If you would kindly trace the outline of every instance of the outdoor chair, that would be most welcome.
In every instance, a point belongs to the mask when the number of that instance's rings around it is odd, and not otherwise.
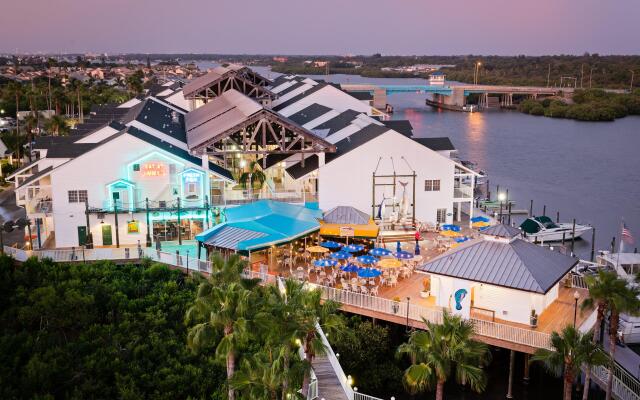
[[[375,287],[372,287],[370,291],[370,295],[374,296],[378,296],[378,286],[373,286]]]
[[[366,286],[361,286],[360,289],[361,293],[368,296],[369,292]]]

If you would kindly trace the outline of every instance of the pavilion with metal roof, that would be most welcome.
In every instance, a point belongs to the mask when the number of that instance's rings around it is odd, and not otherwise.
[[[214,98],[219,96],[228,90],[234,89],[252,98],[267,98],[272,99],[276,97],[267,87],[271,84],[271,81],[247,67],[232,64],[225,67],[221,66],[215,68],[206,74],[197,78],[186,84],[183,88],[183,92],[185,99],[192,100],[199,100],[205,103]]]
[[[262,200],[253,203],[226,209],[224,222],[201,233],[196,236],[199,246],[203,246],[208,250],[245,253],[257,251],[289,242],[316,232],[320,229],[319,221],[322,217],[322,212],[302,206],[269,200]]]

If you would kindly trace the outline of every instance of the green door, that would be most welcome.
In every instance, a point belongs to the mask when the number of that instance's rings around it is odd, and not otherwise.
[[[78,240],[79,246],[83,246],[86,245],[87,233],[86,226],[78,226],[77,228],[78,236]]]
[[[107,224],[103,224],[102,227],[102,244],[105,246],[112,245],[112,236],[111,225]]]

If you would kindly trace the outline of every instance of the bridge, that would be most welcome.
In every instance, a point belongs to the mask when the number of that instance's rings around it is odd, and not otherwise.
[[[519,95],[534,98],[541,96],[554,96],[573,92],[574,88],[516,86],[502,85],[469,85],[465,84],[455,85],[385,85],[363,84],[342,84],[341,88],[348,92],[367,92],[374,95],[374,106],[379,108],[386,106],[386,95],[401,93],[433,94],[433,100],[428,100],[426,104],[457,110],[461,110],[466,104],[466,98],[470,95],[475,94],[480,95],[479,107],[490,107],[490,97],[499,97],[499,104],[503,106],[513,106],[513,95]]]

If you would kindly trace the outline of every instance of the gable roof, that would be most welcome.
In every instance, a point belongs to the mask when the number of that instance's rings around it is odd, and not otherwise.
[[[231,89],[214,98],[202,106],[192,111],[186,115],[185,121],[187,132],[187,142],[189,147],[193,148],[241,123],[251,116],[264,109],[264,107],[249,97],[234,89]]]
[[[415,141],[432,150],[437,151],[449,151],[456,150],[456,149],[449,137],[435,137],[433,138],[411,138]]]
[[[413,137],[413,127],[410,121],[406,120],[389,120],[387,121],[382,121],[384,125],[408,137]]]
[[[30,176],[21,183],[17,188],[21,188],[28,185],[33,182],[50,174],[53,169],[53,166],[48,166],[42,170]]]
[[[170,107],[157,101],[152,98],[148,98],[144,101],[134,107],[128,117],[129,121],[135,120],[178,140],[186,143],[185,118],[183,113],[176,111]]]
[[[350,206],[338,206],[324,213],[323,218],[324,223],[342,224],[346,224],[365,225],[369,223],[370,217],[368,214]]]
[[[323,130],[328,129],[329,131],[327,135],[328,136],[350,125],[353,120],[361,113],[352,109],[348,109],[341,113],[335,117],[313,128],[315,130]]]
[[[287,100],[272,107],[274,111],[280,111],[287,107],[312,94],[327,86],[327,83],[318,83],[317,85],[313,86],[307,90]]]
[[[519,236],[523,233],[520,229],[508,225],[502,224],[497,224],[480,231],[481,234],[505,238],[511,238]]]
[[[438,257],[418,267],[420,271],[437,274],[536,293],[545,294],[578,263],[578,259],[555,252],[520,239],[504,240],[491,240],[486,238],[469,242]]]
[[[303,125],[325,114],[331,110],[331,108],[325,106],[317,103],[314,103],[309,106],[289,116],[288,118],[293,121],[299,124],[299,125]]]

